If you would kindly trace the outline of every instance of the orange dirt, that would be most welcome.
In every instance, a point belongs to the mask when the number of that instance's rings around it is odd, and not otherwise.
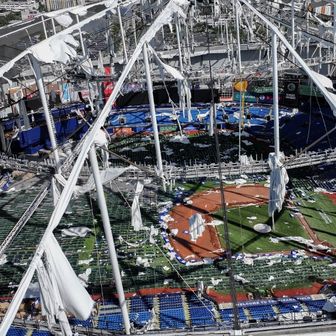
[[[324,285],[316,282],[311,285],[311,287],[299,288],[295,288],[279,290],[275,290],[274,289],[273,294],[276,298],[280,298],[286,296],[291,297],[303,295],[309,295],[318,294],[323,286]]]
[[[231,303],[232,301],[231,295],[229,294],[221,294],[214,290],[208,289],[207,290],[207,295],[214,301],[218,304],[225,303]],[[248,298],[246,293],[242,293],[238,292],[237,291],[236,296],[238,302],[244,301],[248,301]]]
[[[167,223],[170,230],[174,229],[178,229],[178,235],[169,238],[171,244],[174,249],[181,257],[187,261],[195,260],[196,261],[205,258],[216,258],[223,254],[216,228],[210,225],[206,225],[202,236],[198,238],[196,242],[191,241],[189,232],[185,232],[189,230],[189,218],[196,213],[200,213],[207,223],[212,221],[210,214],[221,208],[221,199],[220,193],[219,189],[207,191],[194,194],[189,198],[193,204],[183,204],[177,205],[171,210],[170,215],[174,220]],[[259,185],[247,185],[243,186],[230,186],[225,188],[225,199],[227,206],[232,207],[251,204],[262,204],[268,201],[268,197],[269,189]]]
[[[330,199],[333,203],[334,204],[336,205],[336,193],[322,193],[325,195]]]
[[[307,221],[304,216],[300,216],[298,217],[297,217],[299,222],[300,222],[303,227],[309,236],[312,241],[313,239],[314,244],[320,244],[321,242],[313,229],[312,229]]]

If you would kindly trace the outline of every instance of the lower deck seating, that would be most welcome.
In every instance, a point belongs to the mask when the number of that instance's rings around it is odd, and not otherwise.
[[[276,316],[276,314],[271,305],[265,305],[267,304],[263,305],[249,307],[249,311],[253,319],[260,321],[261,320],[270,320],[275,318]]]
[[[130,320],[134,325],[136,327],[142,327],[146,325],[152,317],[152,315],[151,311],[142,311],[140,312],[134,313],[130,313]]]
[[[182,298],[181,293],[175,293],[173,294],[159,295],[160,311],[160,329],[182,329],[186,327],[186,321],[183,306]]]
[[[314,300],[304,301],[304,302],[307,307],[310,313],[311,312],[316,312],[321,311],[323,307],[326,302],[326,300],[322,300],[324,299],[320,300]]]
[[[7,336],[25,336],[27,335],[27,331],[24,329],[19,328],[15,328],[11,327],[7,333]]]
[[[215,316],[213,312],[214,308],[210,300],[198,297],[194,294],[187,294],[187,300],[189,307],[190,317],[191,321],[191,325],[196,327],[201,326],[206,326],[217,325]]]
[[[166,309],[160,310],[160,328],[163,329],[183,329],[186,327],[186,323],[185,316],[183,308],[175,308],[171,309]]]
[[[208,326],[215,325],[216,323],[215,318],[212,312],[212,307],[210,306],[206,306],[208,307],[192,307],[189,309],[190,313],[191,322],[192,326]]]
[[[122,331],[123,329],[123,323],[122,314],[120,313],[115,313],[111,314],[107,314],[102,316],[101,315],[98,321],[98,328],[101,329],[113,330],[118,331]]]
[[[75,318],[73,319],[69,319],[70,324],[78,326],[86,327],[87,328],[91,328],[93,327],[92,320],[90,318],[86,320],[75,319]]]
[[[45,331],[37,330],[33,332],[32,335],[33,336],[52,336],[52,335],[49,331]]]
[[[233,309],[231,308],[227,308],[229,309],[224,309],[220,310],[220,314],[222,319],[225,324],[234,322],[233,321]],[[246,321],[248,319],[244,312],[243,308],[239,307],[238,310],[239,315],[239,319],[241,322]]]
[[[299,302],[291,303],[282,303],[280,302],[277,306],[281,314],[293,313],[297,312],[301,312],[303,309],[300,303]]]

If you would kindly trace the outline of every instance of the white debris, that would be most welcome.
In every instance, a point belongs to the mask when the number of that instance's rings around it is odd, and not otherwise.
[[[213,146],[210,144],[204,144],[198,143],[194,143],[194,146],[201,148],[205,148]]]
[[[79,260],[78,263],[78,265],[83,265],[87,264],[87,265],[91,263],[94,259],[92,258],[84,260]]]
[[[66,236],[73,237],[85,237],[88,233],[92,233],[92,230],[87,227],[72,227],[70,228],[61,230],[62,237]]]
[[[7,256],[8,255],[4,254],[0,257],[0,265],[2,265],[6,264],[8,260],[7,261]]]
[[[239,282],[240,282],[244,283],[242,284],[249,283],[249,280],[246,279],[239,275],[234,275],[234,279]]]
[[[213,226],[222,225],[223,223],[223,221],[215,219],[214,219],[210,222],[205,224],[208,225]]]
[[[168,255],[170,259],[170,260],[174,260],[176,256],[176,253],[174,252],[170,252],[169,250]]]
[[[305,245],[312,249],[321,250],[328,250],[329,248],[328,246],[321,244],[315,245],[312,240],[310,240],[303,238],[299,236],[289,236],[287,237],[282,237],[276,238],[270,237],[271,242],[276,243],[274,242],[285,241],[294,241]]]
[[[144,147],[140,146],[141,147],[137,147],[133,149],[132,148],[132,152],[143,152],[148,150]]]
[[[80,281],[81,284],[85,287],[89,286],[88,285],[89,277],[92,272],[91,268],[87,268],[85,272],[78,275],[78,277]]]
[[[170,243],[168,242],[162,246],[164,247],[162,248],[168,249],[172,249],[172,247]]]
[[[173,142],[179,142],[185,144],[189,144],[190,142],[187,136],[184,135],[180,136],[182,135],[178,135],[174,136],[168,141]]]
[[[241,179],[236,179],[235,178],[234,183],[238,185],[242,184],[246,184],[247,182],[247,180],[240,178]]]
[[[152,225],[151,224],[150,230],[150,234],[149,241],[151,244],[155,244],[155,239],[153,238],[159,234],[159,230]]]
[[[143,258],[139,256],[136,259],[136,264],[137,266],[150,267],[150,265],[148,259],[149,258]]]
[[[223,281],[223,279],[214,279],[212,276],[211,281],[211,282],[213,286],[217,286],[219,283]]]
[[[243,260],[244,264],[251,265],[251,267],[254,263],[254,262],[253,258],[251,258],[245,257]]]

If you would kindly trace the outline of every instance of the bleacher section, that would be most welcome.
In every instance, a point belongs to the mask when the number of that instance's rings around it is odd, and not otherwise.
[[[326,301],[322,299],[323,300],[314,300],[309,299],[305,300],[302,300],[302,302],[306,305],[308,310],[313,313],[320,312],[322,309]]]
[[[300,312],[304,310],[299,302],[289,303],[284,303],[280,302],[277,306],[278,307],[281,314],[285,314],[289,313]]]
[[[69,319],[70,324],[73,325],[79,326],[87,328],[92,328],[93,326],[92,319],[90,318],[86,320],[73,319]]]
[[[232,303],[218,304],[201,296],[198,296],[191,292],[174,293],[142,296],[136,295],[126,300],[129,311],[130,321],[134,329],[140,329],[150,324],[151,330],[177,330],[195,328],[211,328],[215,327],[224,328],[231,328],[233,325],[233,310]],[[288,317],[294,316],[298,319],[308,316],[317,319],[316,313],[321,313],[326,300],[325,295],[320,295],[305,296],[290,298],[287,297],[276,299],[244,301],[238,302],[238,316],[240,323],[246,324],[250,323],[261,322],[265,323],[284,319],[288,321]],[[84,321],[76,319],[70,319],[71,324],[87,329],[94,328],[111,331],[120,332],[124,330],[122,315],[116,300],[98,304],[98,316]],[[28,336],[27,331],[21,328],[13,327],[8,332],[7,336]],[[33,330],[31,336],[48,336],[52,335],[47,331]]]
[[[186,321],[184,312],[183,307],[182,298],[180,293],[177,294],[163,295],[159,297],[160,305],[160,329],[184,329],[186,326]]]
[[[141,297],[139,296],[135,296],[130,299],[130,304],[129,306],[130,318],[133,323],[135,327],[142,327],[146,325],[152,317],[153,301],[153,297],[151,296],[145,296]]]
[[[216,321],[214,313],[213,314],[214,308],[212,302],[204,298],[198,297],[192,293],[188,293],[186,296],[190,314],[191,325],[197,327],[211,326],[216,325]]]
[[[231,325],[233,320],[233,309],[231,308],[226,308],[228,309],[223,309],[219,310],[221,318],[225,325]],[[244,322],[248,320],[248,319],[242,307],[238,307],[239,318],[240,322]]]
[[[19,328],[15,328],[11,327],[7,333],[7,336],[26,336],[27,334],[27,330]]]
[[[32,336],[51,336],[53,335],[49,332],[47,331],[43,331],[39,330],[38,331],[34,331],[32,334]]]
[[[264,305],[253,306],[249,307],[249,311],[253,319],[257,320],[258,321],[272,320],[273,319],[277,316],[276,315],[271,305],[264,304]]]
[[[113,330],[118,331],[122,331],[123,329],[123,321],[121,313],[114,313],[112,314],[107,314],[103,316],[100,316],[98,323],[98,328],[100,329]]]

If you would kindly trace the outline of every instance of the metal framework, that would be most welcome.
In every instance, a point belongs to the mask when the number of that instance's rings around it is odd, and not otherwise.
[[[194,165],[190,167],[179,168],[172,166],[163,166],[160,148],[159,134],[156,122],[155,104],[152,91],[152,82],[147,51],[147,44],[151,41],[158,31],[162,31],[163,26],[170,23],[175,19],[179,65],[181,72],[185,71],[183,65],[181,36],[182,32],[179,17],[186,19],[184,12],[189,3],[187,0],[170,0],[138,42],[129,59],[125,34],[119,6],[112,6],[117,8],[118,18],[121,30],[123,57],[126,63],[112,94],[85,136],[78,144],[73,155],[62,164],[58,155],[54,128],[48,108],[43,85],[40,65],[34,57],[30,55],[44,109],[52,147],[54,153],[56,169],[65,175],[71,170],[56,205],[47,228],[32,260],[16,293],[8,311],[0,327],[0,334],[6,334],[20,304],[22,295],[28,289],[27,280],[31,280],[44,252],[45,244],[60,221],[68,205],[88,154],[96,186],[99,206],[102,214],[105,233],[109,248],[115,282],[119,296],[119,300],[124,320],[126,334],[130,334],[130,324],[121,281],[118,263],[105,200],[95,149],[96,137],[104,123],[108,114],[133,66],[142,53],[144,63],[154,135],[157,160],[158,174],[162,179],[166,175],[171,179],[209,177],[218,177],[219,167],[224,175],[232,175],[241,173],[241,163],[234,163],[208,166],[204,165]],[[294,28],[295,20],[294,1],[292,1],[291,18],[291,44],[277,26],[262,14],[246,0],[239,0],[232,2],[235,8],[235,14],[237,26],[237,40],[238,50],[237,55],[239,74],[244,73],[244,66],[241,59],[241,50],[240,25],[237,19],[239,8],[246,9],[265,24],[272,34],[272,47],[273,84],[275,127],[275,152],[278,157],[280,150],[278,107],[278,39],[286,47],[294,58],[296,63],[300,65],[323,94],[336,115],[336,97],[328,91],[320,80],[311,70],[295,49],[295,39]],[[304,154],[295,157],[291,157],[285,162],[287,169],[308,166],[324,162],[336,162],[336,149],[328,151]],[[46,195],[49,186],[46,186],[35,199],[7,238],[0,247],[0,254],[2,254],[13,238],[28,220]],[[265,161],[258,161],[243,167],[246,173],[268,172],[269,168]],[[82,51],[85,55],[85,46],[81,31],[81,26],[93,19],[91,17],[80,22],[77,14],[77,23],[68,29],[62,30],[61,34],[68,32],[79,31]],[[48,163],[33,165],[31,169],[48,172],[54,161]],[[11,165],[29,170],[30,163],[12,159]],[[42,22],[46,39],[51,41],[57,35],[53,20],[54,35],[48,38],[44,18]],[[0,75],[3,76],[14,64],[10,64],[0,68]],[[92,17],[100,18],[111,9],[108,8]],[[8,164],[8,157],[0,156],[0,164]],[[29,50],[16,57],[16,61],[29,54]],[[228,31],[226,27],[226,46],[230,44]],[[138,177],[139,170],[126,172]],[[308,28],[307,36],[312,33]],[[334,48],[334,58],[336,57]],[[153,175],[157,173],[153,170]],[[334,41],[336,37],[335,30]]]

